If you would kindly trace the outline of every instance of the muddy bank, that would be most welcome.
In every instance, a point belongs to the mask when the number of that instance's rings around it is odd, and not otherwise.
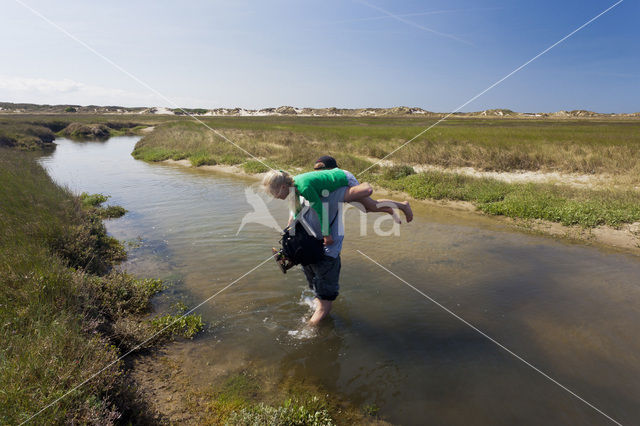
[[[377,416],[377,408],[373,406],[362,408],[351,406],[343,397],[328,394],[314,385],[294,382],[287,378],[275,380],[266,372],[257,370],[249,362],[244,369],[228,369],[226,364],[222,363],[215,373],[200,378],[197,382],[193,380],[194,372],[190,371],[183,358],[169,351],[159,351],[152,356],[140,357],[132,361],[131,375],[148,406],[149,415],[159,424],[187,424],[192,425],[211,424],[272,424],[276,425],[305,424],[323,425],[352,424],[386,426],[391,424]]]

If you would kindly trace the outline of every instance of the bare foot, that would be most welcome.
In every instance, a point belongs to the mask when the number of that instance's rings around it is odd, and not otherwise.
[[[411,208],[409,202],[406,201],[399,204],[401,205],[398,207],[402,210],[405,215],[407,223],[411,222],[413,218],[413,213]]]

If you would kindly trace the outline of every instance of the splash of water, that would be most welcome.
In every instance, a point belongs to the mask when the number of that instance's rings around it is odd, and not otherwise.
[[[288,335],[299,340],[311,339],[317,336],[317,328],[308,325],[308,316],[314,312],[315,308],[315,296],[312,290],[304,289],[300,297],[299,305],[309,307],[308,312],[301,317],[301,325],[297,330],[288,330]]]

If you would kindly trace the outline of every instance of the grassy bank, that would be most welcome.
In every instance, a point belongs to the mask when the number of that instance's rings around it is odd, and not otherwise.
[[[98,214],[99,202],[89,209],[76,197],[54,184],[30,153],[0,147],[0,295],[1,346],[0,355],[0,424],[18,424],[117,359],[120,354],[134,347],[157,330],[157,326],[145,318],[150,311],[150,298],[163,289],[163,283],[153,279],[141,280],[124,273],[114,271],[112,266],[126,256],[122,245],[107,234]],[[120,420],[145,421],[145,402],[138,395],[124,371],[121,363],[117,362],[93,379],[41,413],[37,418],[38,424],[85,423],[110,424]]]
[[[369,173],[362,178],[382,187],[407,193],[414,198],[419,199],[450,200],[471,202],[480,210],[488,214],[525,219],[541,219],[568,225],[580,225],[584,227],[595,227],[601,225],[616,227],[622,224],[640,221],[640,192],[632,190],[589,190],[549,184],[533,184],[509,183],[493,179],[472,177],[442,172],[414,173],[410,166],[390,168],[379,174]]]
[[[603,225],[615,226],[640,220],[640,194],[635,187],[640,183],[640,121],[576,121],[471,119],[455,119],[440,124],[421,139],[414,141],[390,157],[398,166],[376,167],[360,177],[388,189],[403,191],[418,199],[457,200],[473,202],[484,213],[526,219],[542,219],[569,225],[592,227]],[[220,130],[233,141],[274,168],[310,170],[316,158],[327,153],[334,155],[342,168],[356,172],[363,170],[429,125],[434,120],[399,118],[288,118],[284,117],[250,118],[209,119],[207,124]],[[241,165],[247,173],[264,172],[266,167],[196,122],[176,121],[160,125],[138,143],[132,155],[137,159],[155,161],[189,159],[193,165],[222,164]],[[526,170],[613,175],[616,187],[592,189],[579,189],[561,185],[512,183],[445,172],[431,172],[415,174],[411,165],[428,164],[448,167],[469,166],[483,170],[514,171]]]
[[[142,129],[162,121],[162,119],[146,116],[120,116],[98,115],[31,115],[16,115],[0,116],[0,147],[9,147],[23,150],[36,151],[53,148],[55,137],[66,137],[74,139],[105,139],[112,136],[132,135],[139,134]]]

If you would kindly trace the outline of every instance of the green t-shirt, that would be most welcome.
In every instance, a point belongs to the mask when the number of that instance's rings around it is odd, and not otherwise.
[[[327,194],[343,186],[348,186],[347,176],[343,170],[336,168],[335,169],[315,171],[301,174],[294,177],[294,186],[296,187],[297,193],[309,201],[311,207],[316,211],[321,227],[323,236],[330,235],[330,230],[329,222],[324,217],[324,211],[321,199],[323,190],[327,190]]]

